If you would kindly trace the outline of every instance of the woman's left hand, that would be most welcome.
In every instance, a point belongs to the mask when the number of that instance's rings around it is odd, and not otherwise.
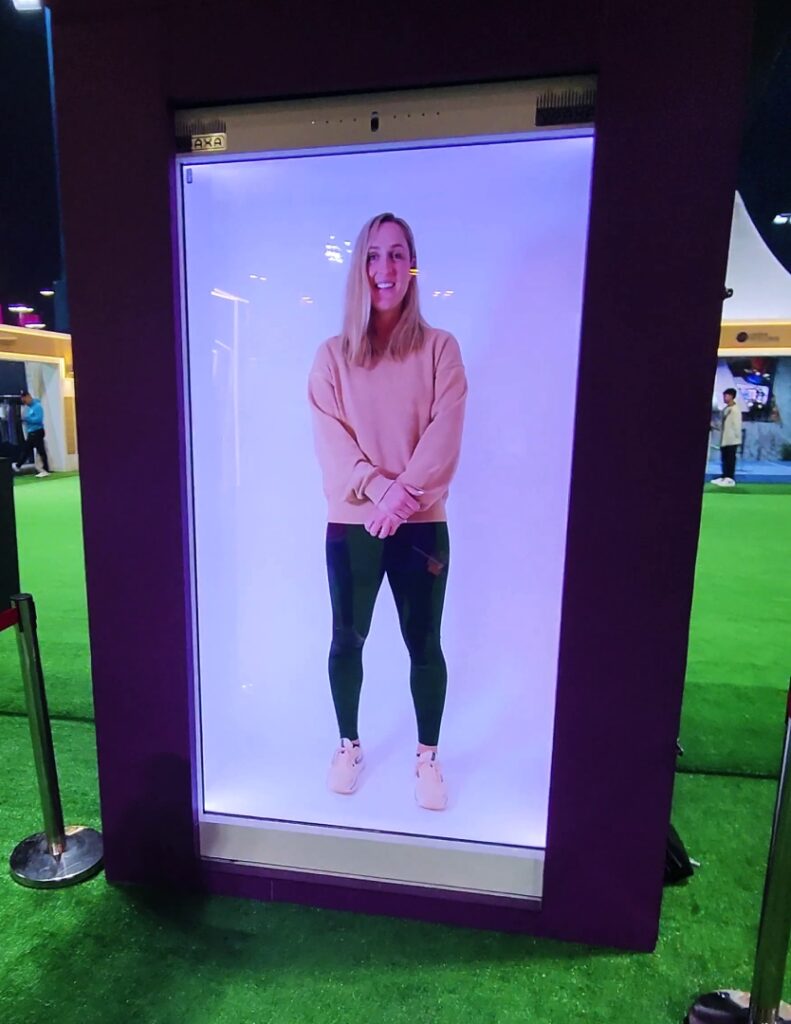
[[[380,510],[402,521],[406,520],[412,515],[420,510],[420,503],[416,498],[424,493],[421,489],[408,485],[404,485],[394,480],[390,486],[377,504]]]
[[[393,535],[397,530],[403,521],[397,517],[377,508],[372,514],[365,524],[366,530],[371,536],[383,539]]]

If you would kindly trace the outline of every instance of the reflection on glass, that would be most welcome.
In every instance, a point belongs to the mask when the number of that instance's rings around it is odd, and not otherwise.
[[[211,296],[232,303],[232,333],[233,341],[230,347],[221,342],[216,342],[224,348],[229,349],[231,356],[231,395],[233,414],[233,460],[235,481],[238,488],[241,482],[240,416],[239,397],[239,308],[240,304],[249,304],[249,300],[216,287],[211,290]]]

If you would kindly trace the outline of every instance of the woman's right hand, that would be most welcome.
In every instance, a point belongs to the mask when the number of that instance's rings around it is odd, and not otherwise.
[[[383,512],[400,520],[405,521],[412,515],[420,509],[420,504],[416,499],[417,495],[421,495],[424,491],[404,485],[395,480],[387,490],[376,507]]]
[[[403,521],[399,518],[388,513],[377,507],[365,524],[365,528],[371,536],[381,539],[385,539],[395,533]]]

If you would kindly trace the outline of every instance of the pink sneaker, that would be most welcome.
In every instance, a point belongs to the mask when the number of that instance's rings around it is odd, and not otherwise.
[[[354,792],[358,784],[360,774],[364,766],[362,749],[359,745],[355,746],[349,739],[343,738],[340,746],[333,755],[328,778],[328,788],[337,793],[347,795]]]
[[[447,789],[436,753],[432,751],[425,751],[417,756],[416,771],[417,779],[415,789],[415,798],[421,807],[432,810],[443,810],[447,807],[448,798]]]

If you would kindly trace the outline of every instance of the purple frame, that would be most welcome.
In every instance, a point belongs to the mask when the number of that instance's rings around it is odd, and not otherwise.
[[[626,0],[557,1],[551,5],[511,0],[485,5],[400,4],[397,22],[377,20],[376,11],[307,0],[296,19],[287,6],[230,0],[191,5],[179,0],[50,0],[55,55],[62,194],[77,382],[85,541],[101,794],[108,879],[117,883],[161,882],[247,896],[518,931],[640,950],[651,950],[656,940],[695,561],[711,387],[715,364],[750,35],[751,4],[746,0],[634,4]],[[187,520],[175,231],[171,107],[592,72],[600,76],[595,154],[543,906],[536,911],[494,900],[208,864],[196,854]],[[615,364],[622,378],[645,383],[655,378],[658,352],[666,364],[685,366],[671,393],[634,388],[614,412],[601,404]],[[654,444],[623,425],[649,421],[661,409],[662,423]],[[327,39],[354,39],[343,62],[326,61]]]

